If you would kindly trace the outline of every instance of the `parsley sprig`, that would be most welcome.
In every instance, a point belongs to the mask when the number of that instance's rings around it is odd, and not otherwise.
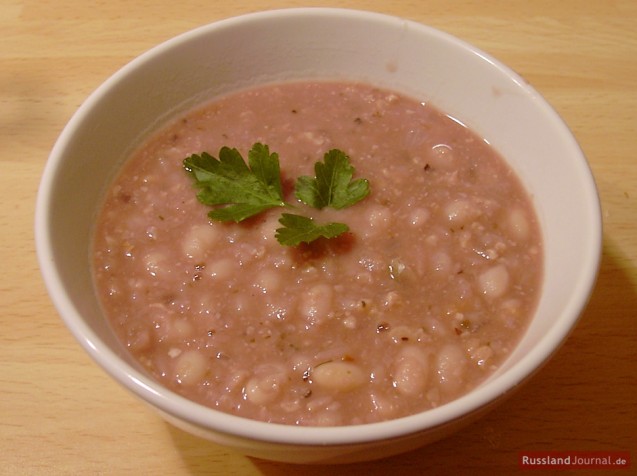
[[[226,147],[220,149],[218,159],[205,152],[200,155],[194,154],[186,158],[183,163],[185,169],[193,178],[198,189],[197,197],[200,202],[214,208],[208,215],[212,220],[240,222],[271,208],[294,206],[285,202],[282,191],[279,158],[277,153],[271,153],[267,145],[255,143],[249,151],[247,164],[237,149]],[[294,193],[298,200],[316,209],[330,208],[341,209],[354,205],[369,194],[369,182],[365,179],[352,180],[355,171],[345,153],[336,148],[325,153],[323,162],[315,163],[315,177],[301,176],[295,182]],[[333,238],[348,231],[349,227],[343,223],[333,222],[322,224],[309,217],[290,213],[283,213],[279,221],[283,227],[277,229],[275,236],[281,245],[295,246],[303,242],[309,243],[321,237]]]
[[[321,209],[327,206],[337,209],[349,207],[366,197],[369,192],[369,182],[365,179],[359,179],[352,181],[354,167],[350,165],[348,156],[338,149],[334,149],[327,152],[324,157],[324,162],[316,162],[315,167],[315,177],[302,176],[297,179],[295,190],[296,197],[303,202],[315,208]]]
[[[301,215],[287,213],[283,213],[279,221],[284,226],[276,230],[275,238],[282,244],[292,246],[296,246],[302,242],[309,243],[321,237],[328,238],[334,238],[348,231],[349,227],[345,223],[333,222],[325,224],[318,224],[311,218]]]
[[[233,221],[238,222],[271,208],[285,206],[282,190],[278,154],[270,154],[268,147],[261,144],[255,144],[248,154],[249,166],[236,148],[221,147],[218,160],[205,152],[200,155],[195,154],[185,159],[184,164],[187,171],[191,173],[199,190],[197,197],[201,203],[212,206],[222,205],[209,213],[210,218],[220,221]]]

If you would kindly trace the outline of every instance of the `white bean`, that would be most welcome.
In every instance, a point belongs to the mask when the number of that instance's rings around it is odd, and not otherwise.
[[[474,203],[469,199],[457,199],[446,205],[445,209],[445,213],[449,221],[454,224],[461,226],[467,224],[478,216],[479,212]]]
[[[433,317],[425,317],[423,320],[423,329],[425,329],[427,333],[436,338],[439,338],[448,336],[450,331],[446,325],[440,320]]]
[[[233,370],[226,379],[224,388],[227,393],[233,392],[238,389],[242,388],[244,382],[248,379],[249,375],[247,371],[243,369],[233,369]]]
[[[434,253],[431,257],[431,265],[434,270],[442,274],[446,274],[452,272],[453,263],[451,258],[449,254],[443,251],[439,251]]]
[[[483,295],[490,298],[496,298],[502,296],[507,291],[509,284],[509,274],[506,266],[502,264],[498,264],[484,271],[478,278],[478,285]]]
[[[410,396],[416,396],[425,389],[429,372],[429,365],[427,356],[423,350],[415,346],[407,346],[401,350],[394,365],[393,372],[394,386],[400,394]]]
[[[279,274],[274,270],[269,269],[265,269],[257,276],[256,285],[265,293],[270,293],[275,292],[281,288],[281,279]]]
[[[330,408],[330,406],[334,404],[334,397],[327,395],[323,395],[325,396],[313,398],[308,400],[305,406],[307,411],[307,412],[316,414],[323,410]]]
[[[371,208],[367,214],[366,217],[368,225],[366,232],[366,236],[373,236],[386,231],[390,225],[391,219],[391,210],[386,207],[378,205]]]
[[[357,325],[357,321],[355,317],[350,315],[349,316],[345,316],[345,317],[342,321],[344,327],[351,330],[356,329]]]
[[[502,303],[500,310],[496,315],[507,329],[514,329],[520,326],[520,317],[523,313],[523,308],[522,303],[519,299],[511,298]]]
[[[365,374],[359,366],[351,362],[335,361],[322,363],[314,369],[311,374],[312,381],[317,385],[335,391],[342,392],[352,390],[364,384],[367,379]]]
[[[281,391],[282,375],[277,372],[271,374],[260,376],[256,376],[249,379],[244,388],[244,393],[248,401],[257,405],[261,405],[269,403],[275,400],[280,395]]]
[[[426,398],[429,402],[434,408],[438,406],[440,403],[440,389],[437,387],[433,387],[428,390],[426,394]]]
[[[328,426],[337,426],[342,423],[342,419],[340,413],[337,409],[327,409],[323,411],[316,414],[312,420],[312,425],[320,427],[321,426],[325,427]]]
[[[394,291],[390,291],[382,297],[382,305],[387,308],[394,308],[399,306],[403,304],[403,298],[398,292]]]
[[[322,145],[327,139],[324,133],[320,133],[312,131],[308,131],[300,133],[300,137],[306,140],[315,145]]]
[[[437,169],[447,170],[454,168],[455,164],[455,155],[453,149],[449,146],[445,144],[438,144],[432,147],[428,162],[431,166]]]
[[[471,358],[477,365],[481,367],[485,367],[490,359],[493,355],[493,349],[488,345],[483,345],[478,347],[471,352]]]
[[[199,261],[204,259],[208,251],[219,240],[219,229],[210,224],[193,225],[185,235],[181,244],[183,253],[189,258]]]
[[[176,360],[174,371],[178,382],[187,386],[191,386],[200,382],[204,377],[207,372],[208,368],[207,360],[201,352],[194,350],[190,350],[182,353]]]
[[[440,388],[446,392],[452,393],[458,390],[461,385],[465,371],[467,360],[464,353],[461,348],[453,344],[446,344],[438,352],[436,360],[436,371]]]
[[[430,216],[430,212],[424,208],[417,208],[410,213],[409,220],[410,224],[415,227],[419,227],[425,224],[428,220]]]
[[[177,344],[182,342],[191,335],[193,328],[192,324],[188,321],[184,319],[176,319],[164,309],[159,307],[153,307],[153,312],[152,317],[155,324],[154,327],[155,339],[156,339],[162,342]]]
[[[397,409],[395,404],[385,395],[373,393],[369,395],[370,399],[371,406],[375,414],[381,415],[386,418],[389,418],[394,415]]]
[[[232,276],[234,272],[234,263],[232,259],[227,258],[223,258],[211,263],[205,266],[205,270],[211,278],[215,278],[220,280],[224,280]]]
[[[168,326],[169,340],[177,342],[189,337],[193,330],[193,324],[186,319],[178,319],[169,322]]]
[[[150,347],[152,342],[149,329],[144,327],[143,327],[133,329],[128,333],[127,344],[130,349],[137,352],[141,351],[146,350]]]
[[[143,264],[147,272],[153,277],[163,273],[165,271],[166,261],[166,257],[162,252],[158,251],[154,251],[149,253],[144,256],[143,260]]]
[[[509,212],[508,219],[508,224],[511,231],[518,239],[523,240],[527,239],[529,235],[530,231],[530,225],[528,221],[525,213],[522,209],[518,208],[514,208]]]
[[[314,286],[307,292],[301,296],[299,303],[299,313],[311,324],[315,324],[319,323],[326,318],[332,309],[333,293],[332,287],[326,284],[320,284]]]

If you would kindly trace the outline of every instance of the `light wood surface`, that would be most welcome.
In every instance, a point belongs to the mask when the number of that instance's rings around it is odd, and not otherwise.
[[[0,474],[211,474],[318,475],[350,472],[377,474],[509,474],[518,470],[518,452],[534,450],[625,450],[637,455],[637,206],[637,2],[589,0],[480,1],[418,0],[331,1],[313,5],[349,7],[394,14],[434,26],[475,44],[515,69],[543,94],[568,123],[588,157],[603,201],[604,249],[598,284],[581,322],[555,357],[519,392],[490,415],[448,439],[409,454],[350,468],[290,466],[247,458],[174,429],[122,389],[89,359],[60,321],[43,287],[34,251],[33,216],[38,183],[49,152],[61,130],[78,106],[101,82],[134,57],[162,41],[206,23],[247,12],[308,4],[295,1],[254,0],[170,1],[0,0]]]

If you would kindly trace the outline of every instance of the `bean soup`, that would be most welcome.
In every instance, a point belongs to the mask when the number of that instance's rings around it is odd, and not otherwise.
[[[125,164],[107,192],[97,222],[92,253],[95,281],[105,313],[122,343],[145,370],[169,389],[211,408],[249,418],[276,423],[319,426],[361,424],[397,418],[440,406],[469,392],[492,374],[505,360],[521,338],[537,305],[542,282],[542,239],[532,201],[513,171],[488,143],[459,122],[427,103],[360,83],[304,82],[265,86],[224,96],[182,115],[148,139]],[[275,238],[282,210],[271,209],[238,224],[210,221],[182,164],[185,157],[206,151],[215,156],[222,146],[236,147],[244,156],[256,141],[279,153],[284,197],[310,217],[346,223],[350,230],[339,237],[284,247]],[[348,155],[357,176],[369,180],[370,194],[360,202],[343,210],[311,209],[294,199],[292,183],[297,176],[314,174],[314,164],[335,147]]]

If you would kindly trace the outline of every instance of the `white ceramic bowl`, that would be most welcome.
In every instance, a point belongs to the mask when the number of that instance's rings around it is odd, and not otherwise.
[[[545,100],[515,73],[481,51],[442,32],[402,19],[358,11],[304,8],[257,13],[225,20],[192,31],[149,50],[116,73],[92,94],[78,110],[60,136],[46,165],[37,201],[36,244],[43,276],[54,304],[72,333],[97,363],[116,380],[153,407],[176,426],[249,455],[275,460],[297,462],[348,462],[377,458],[405,451],[448,435],[498,402],[547,361],[568,335],[585,305],[595,281],[601,249],[601,222],[598,196],[587,162],[567,127]],[[310,78],[366,80],[431,102],[481,134],[511,163],[532,195],[540,218],[545,245],[545,277],[542,296],[535,316],[521,343],[498,372],[469,394],[441,407],[405,418],[361,426],[315,428],[287,426],[253,421],[210,410],[172,393],[140,371],[120,347],[100,311],[89,268],[90,231],[106,184],[129,151],[164,118],[220,93],[267,82]]]

